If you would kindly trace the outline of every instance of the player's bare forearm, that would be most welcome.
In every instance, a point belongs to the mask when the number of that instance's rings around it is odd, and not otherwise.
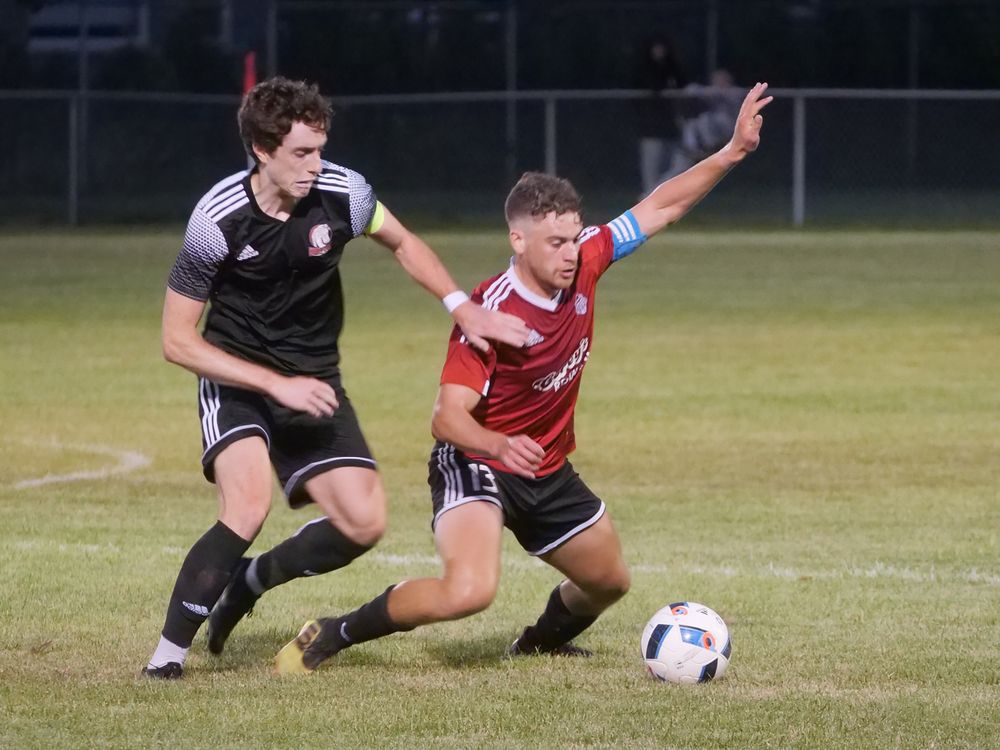
[[[631,210],[643,234],[650,236],[679,220],[710,192],[727,173],[742,160],[743,156],[733,153],[728,146],[700,162],[681,174],[661,184],[645,199]]]
[[[544,456],[544,450],[534,441],[526,435],[509,436],[485,428],[474,419],[471,413],[480,399],[479,394],[465,386],[445,383],[441,386],[434,408],[431,429],[435,439],[448,443],[465,452],[488,457],[500,461],[511,473],[532,479]]]
[[[643,234],[651,236],[665,227],[678,221],[711,191],[731,169],[742,161],[758,147],[763,119],[760,112],[774,97],[764,96],[767,87],[767,83],[758,83],[747,94],[737,117],[732,138],[724,147],[684,172],[663,183],[631,210]]]
[[[384,208],[384,220],[379,230],[371,235],[374,240],[391,251],[405,271],[419,284],[436,297],[440,299],[459,288],[437,255],[422,239],[404,227],[388,209]]]
[[[236,387],[268,395],[288,407],[317,416],[332,414],[339,405],[333,388],[324,382],[307,376],[289,377],[231,354],[207,342],[196,328],[206,303],[192,300],[168,288],[164,304],[162,328],[162,346],[165,359],[215,383]]]
[[[382,227],[371,237],[393,252],[397,260],[412,278],[436,297],[441,300],[460,289],[437,255],[424,241],[404,227],[386,208]],[[451,315],[473,346],[484,351],[488,349],[491,340],[519,347],[524,345],[530,333],[523,321],[517,317],[495,311],[484,309],[467,300],[451,310]]]

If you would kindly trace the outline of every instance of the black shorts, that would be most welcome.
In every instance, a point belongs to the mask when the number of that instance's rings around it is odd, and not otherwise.
[[[454,446],[438,442],[433,449],[429,463],[429,477],[433,506],[432,529],[443,513],[469,502],[482,501],[493,503],[503,511],[505,526],[513,532],[520,545],[531,555],[541,555],[553,550],[598,521],[605,512],[605,504],[586,485],[568,461],[552,474],[535,479],[526,479],[510,473],[496,470],[483,463],[472,461]]]
[[[337,385],[335,389],[340,405],[332,417],[314,417],[306,413],[288,409],[269,398],[251,391],[217,384],[204,378],[199,378],[199,413],[201,420],[203,450],[202,461],[204,476],[214,483],[214,459],[225,447],[238,440],[254,435],[262,437],[267,445],[271,461],[291,507],[296,508],[313,501],[303,486],[307,480],[330,469],[351,466],[375,469],[376,465],[345,392]]]

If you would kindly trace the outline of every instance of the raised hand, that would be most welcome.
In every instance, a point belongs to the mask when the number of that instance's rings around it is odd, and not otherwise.
[[[742,154],[747,154],[755,151],[760,142],[760,131],[764,120],[760,113],[763,108],[773,100],[772,96],[764,96],[768,87],[768,83],[757,83],[747,94],[742,104],[737,118],[731,143],[731,147],[736,151]]]

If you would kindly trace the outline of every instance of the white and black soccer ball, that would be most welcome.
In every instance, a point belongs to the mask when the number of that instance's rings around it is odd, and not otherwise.
[[[675,602],[657,611],[646,624],[641,640],[641,652],[650,674],[662,681],[685,684],[698,683],[720,678],[726,673],[731,655],[731,641],[727,625],[717,613],[704,605],[694,602]]]

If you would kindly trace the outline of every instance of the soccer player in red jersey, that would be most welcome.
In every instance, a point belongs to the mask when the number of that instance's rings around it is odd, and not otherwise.
[[[472,299],[485,308],[517,315],[532,329],[525,348],[499,345],[485,352],[473,348],[457,327],[452,334],[431,425],[436,442],[429,464],[435,540],[444,568],[442,576],[400,582],[350,614],[308,622],[296,638],[278,652],[278,672],[308,672],[345,647],[426,624],[461,618],[486,609],[494,598],[499,578],[502,529],[508,526],[524,549],[560,571],[566,577],[552,592],[542,615],[511,644],[510,654],[590,655],[569,642],[629,590],[630,574],[622,558],[620,542],[603,502],[587,487],[566,458],[575,446],[573,418],[582,372],[591,350],[596,283],[611,264],[632,252],[650,236],[680,219],[759,144],[763,108],[772,100],[760,82],[745,97],[730,142],[718,152],[660,186],[638,204],[608,224],[583,228],[578,195],[568,181],[540,173],[525,173],[508,196],[505,209],[514,257],[508,270],[477,286]]]

